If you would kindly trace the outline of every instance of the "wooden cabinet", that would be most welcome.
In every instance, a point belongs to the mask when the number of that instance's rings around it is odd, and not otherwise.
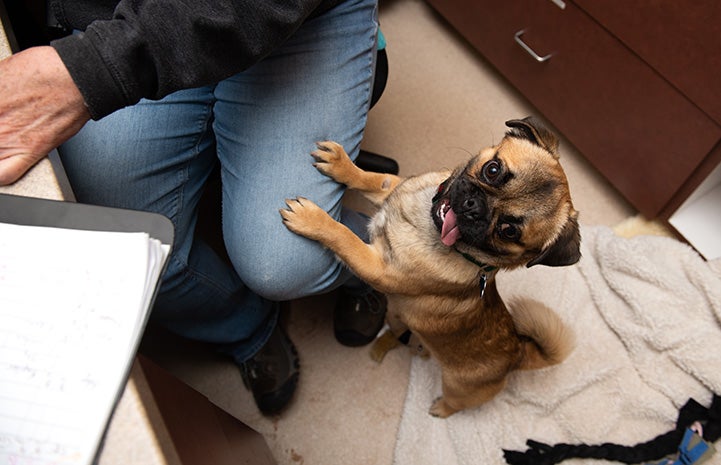
[[[717,83],[721,70],[721,4],[713,0],[682,2],[671,0],[501,0],[428,0],[431,5],[456,29],[513,85],[646,217],[667,219],[721,160],[721,86]]]

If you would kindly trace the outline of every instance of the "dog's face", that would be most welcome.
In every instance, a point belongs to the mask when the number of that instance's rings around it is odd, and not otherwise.
[[[533,118],[513,120],[506,123],[511,129],[497,146],[484,149],[464,166],[460,167],[440,186],[431,210],[431,215],[445,245],[452,246],[480,262],[504,268],[542,264],[552,266],[562,266],[576,263],[580,258],[580,237],[576,212],[573,207],[565,174],[558,161],[558,139]]]

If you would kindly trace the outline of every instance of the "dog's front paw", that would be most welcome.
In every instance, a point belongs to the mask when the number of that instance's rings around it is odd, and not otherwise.
[[[279,211],[283,219],[283,223],[288,229],[297,234],[313,239],[318,240],[324,227],[323,225],[328,221],[333,221],[331,217],[322,209],[313,202],[300,196],[299,198],[286,200],[287,209],[282,209]]]
[[[322,173],[340,183],[347,184],[348,178],[352,172],[355,166],[341,145],[332,141],[325,141],[316,143],[318,149],[311,154],[315,160],[314,166]]]

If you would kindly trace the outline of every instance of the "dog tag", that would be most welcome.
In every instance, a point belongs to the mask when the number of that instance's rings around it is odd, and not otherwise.
[[[487,277],[485,273],[483,273],[482,275],[481,273],[479,280],[480,298],[483,298],[484,295],[487,282]]]

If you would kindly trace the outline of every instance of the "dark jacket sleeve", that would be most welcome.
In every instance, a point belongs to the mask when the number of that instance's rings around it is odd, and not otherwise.
[[[177,90],[199,86],[219,81],[247,68],[261,59],[283,43],[319,6],[322,0],[278,0],[274,1],[236,0],[123,0],[118,5],[111,19],[94,21],[85,30],[52,42],[86,101],[93,119],[98,119],[120,108],[137,103],[142,98],[159,99]]]

